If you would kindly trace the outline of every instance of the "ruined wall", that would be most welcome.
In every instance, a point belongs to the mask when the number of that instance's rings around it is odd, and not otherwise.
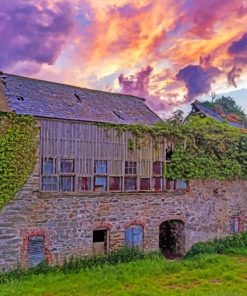
[[[170,219],[177,219],[185,222],[185,248],[187,249],[195,242],[224,236],[230,233],[230,224],[231,216],[238,215],[242,221],[242,228],[247,230],[247,182],[243,181],[222,182],[218,181],[190,181],[190,190],[186,192],[142,193],[129,194],[123,193],[119,194],[115,193],[95,194],[88,195],[75,193],[67,194],[62,193],[50,194],[39,192],[39,164],[37,164],[34,172],[25,186],[16,196],[0,213],[0,270],[6,270],[20,262],[24,265],[27,263],[27,256],[28,236],[33,235],[45,235],[46,256],[50,262],[61,261],[65,256],[74,254],[81,255],[90,255],[92,250],[93,229],[101,227],[110,229],[110,250],[123,246],[124,242],[124,229],[134,223],[144,226],[144,250],[159,250],[159,225],[164,221]]]

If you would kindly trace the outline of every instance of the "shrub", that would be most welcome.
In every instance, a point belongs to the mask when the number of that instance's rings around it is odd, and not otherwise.
[[[45,261],[34,267],[28,269],[24,269],[19,266],[15,269],[5,273],[0,273],[0,284],[8,282],[12,280],[17,280],[23,278],[28,278],[35,274],[47,274],[47,273],[60,271],[65,273],[72,272],[77,272],[83,269],[88,269],[99,266],[108,265],[113,265],[121,263],[125,263],[142,259],[149,255],[144,255],[144,253],[138,249],[134,248],[124,248],[112,252],[109,254],[97,256],[89,257],[76,257],[74,256],[67,258],[62,266],[51,266]]]
[[[194,244],[190,250],[187,253],[185,257],[192,257],[196,255],[203,254],[207,254],[218,253],[220,254],[225,252],[229,249],[234,248],[240,248],[247,247],[247,232],[243,232],[245,233],[231,235],[221,239],[215,239],[211,241],[205,242],[201,242]]]

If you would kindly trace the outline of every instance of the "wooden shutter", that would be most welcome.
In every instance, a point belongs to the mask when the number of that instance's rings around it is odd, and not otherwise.
[[[143,228],[140,226],[132,226],[125,230],[125,245],[128,247],[133,247],[142,248],[143,244]]]
[[[33,237],[29,237],[28,250],[28,265],[30,266],[34,266],[40,263],[45,260],[45,253],[44,240],[44,236],[31,236]]]

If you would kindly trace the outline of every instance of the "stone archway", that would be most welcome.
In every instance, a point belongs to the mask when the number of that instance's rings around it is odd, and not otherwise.
[[[180,220],[172,219],[173,220],[168,220],[161,223],[159,227],[159,247],[162,254],[166,257],[171,259],[183,256],[185,252],[185,226],[184,222]]]

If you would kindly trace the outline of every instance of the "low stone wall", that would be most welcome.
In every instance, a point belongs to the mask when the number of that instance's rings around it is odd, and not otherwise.
[[[240,217],[242,230],[247,230],[247,182],[243,181],[191,181],[189,191],[156,193],[144,193],[128,194],[124,193],[92,195],[76,194],[48,194],[39,192],[39,165],[37,164],[34,172],[27,183],[5,207],[0,213],[0,270],[7,270],[21,262],[24,266],[27,265],[27,241],[29,235],[45,235],[45,250],[47,259],[51,262],[62,262],[65,256],[76,255],[90,255],[92,251],[93,230],[99,228],[108,228],[110,233],[110,251],[124,245],[124,232],[127,227],[133,224],[143,225],[144,229],[144,250],[159,250],[159,225],[166,220],[177,219],[185,222],[185,250],[189,249],[193,243],[227,235],[230,233],[230,225],[231,217],[236,215]]]

